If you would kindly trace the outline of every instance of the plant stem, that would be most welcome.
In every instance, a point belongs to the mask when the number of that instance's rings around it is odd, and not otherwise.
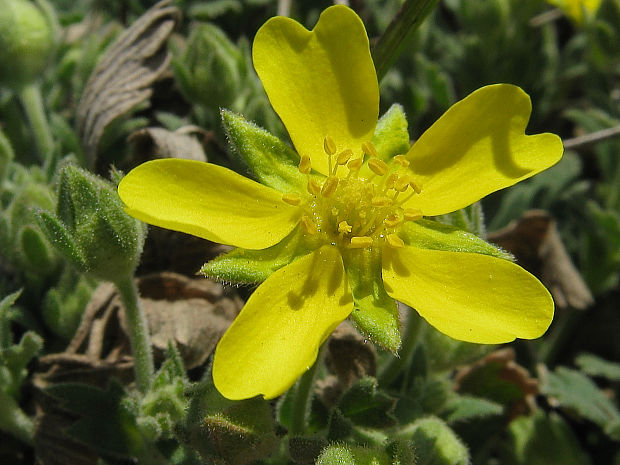
[[[372,55],[379,82],[384,77],[392,63],[394,62],[404,46],[406,40],[421,24],[438,2],[438,0],[406,0],[385,31],[372,49]]]
[[[54,148],[54,142],[45,112],[42,97],[38,83],[34,82],[24,85],[18,92],[19,98],[23,106],[33,131],[36,144],[42,159],[46,164],[50,164]]]
[[[153,356],[152,354],[147,322],[140,305],[137,287],[132,276],[116,281],[115,285],[118,289],[121,299],[124,305],[128,327],[134,362],[134,367],[137,386],[140,392],[146,393],[151,387],[154,370]]]
[[[386,386],[396,379],[403,369],[410,361],[417,346],[421,332],[423,327],[422,322],[422,318],[412,309],[408,316],[407,321],[403,335],[401,348],[398,357],[392,357],[388,363],[384,365],[378,376],[380,386]]]
[[[32,445],[34,440],[34,421],[22,411],[17,404],[14,398],[0,389],[0,430],[10,434],[28,444]]]
[[[320,348],[316,361],[302,376],[295,387],[295,391],[292,408],[292,417],[290,430],[291,436],[296,435],[300,435],[305,432],[309,407],[309,403],[312,397],[312,390],[316,373],[321,362],[323,350]]]

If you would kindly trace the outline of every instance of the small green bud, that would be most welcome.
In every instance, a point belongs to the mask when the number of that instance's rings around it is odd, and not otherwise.
[[[329,465],[333,464],[344,465],[392,465],[392,461],[385,451],[376,449],[359,446],[337,445],[331,445],[322,451],[316,462],[317,465]]]
[[[42,72],[55,45],[55,36],[53,28],[43,12],[32,3],[26,0],[0,0],[0,64],[0,83],[16,89],[35,80]]]
[[[204,24],[195,28],[191,34],[185,52],[180,60],[176,61],[174,66],[178,83],[188,99],[211,108],[230,107],[239,93],[242,79],[243,68],[245,64],[243,56],[237,48],[227,37],[225,33],[212,24]]]
[[[146,232],[145,225],[129,216],[124,212],[122,204],[112,184],[82,169],[69,165],[62,169],[59,182],[57,212],[56,216],[46,212],[39,212],[39,223],[50,241],[79,269],[99,279],[115,282],[119,279],[132,275],[138,263],[141,254]]]

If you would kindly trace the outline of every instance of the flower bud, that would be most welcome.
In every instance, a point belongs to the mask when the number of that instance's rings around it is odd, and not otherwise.
[[[57,211],[56,216],[44,211],[39,213],[39,221],[49,240],[79,269],[100,279],[115,282],[133,274],[141,254],[146,232],[145,225],[129,216],[124,212],[122,204],[112,184],[82,169],[70,165],[63,168],[60,174]]]
[[[50,19],[34,4],[26,0],[2,0],[0,11],[0,64],[0,83],[15,89],[33,81],[41,74],[55,45],[55,32]]]

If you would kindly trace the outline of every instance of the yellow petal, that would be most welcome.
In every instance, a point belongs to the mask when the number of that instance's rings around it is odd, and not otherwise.
[[[282,194],[275,190],[257,183],[223,167],[203,162],[175,159],[164,159],[147,162],[137,167],[124,177],[118,187],[119,196],[124,203],[128,214],[149,224],[190,234],[213,241],[249,249],[260,249],[272,246],[288,235],[299,221],[299,209],[282,202]]]
[[[563,148],[560,138],[555,135],[547,133],[529,136],[523,135],[531,113],[530,99],[520,88],[511,85],[499,84],[481,88],[454,105],[417,140],[407,155],[414,180],[423,186],[421,194],[413,196],[406,206],[419,209],[427,216],[445,214],[472,204],[488,194],[516,183],[554,165],[562,156]]]
[[[369,50],[368,38],[362,21],[352,10],[339,4],[323,11],[314,29],[309,31],[292,19],[281,17],[272,18],[263,25],[257,33],[253,45],[253,57],[254,65],[272,105],[284,123],[299,154],[309,154],[314,169],[324,174],[328,172],[327,157],[323,149],[324,138],[328,135],[335,141],[338,152],[348,148],[361,155],[361,143],[371,140],[378,117],[379,94],[376,74]]]
[[[320,346],[338,324],[346,318],[353,309],[352,297],[348,287],[341,258],[336,248],[324,246],[272,274],[252,295],[241,312],[218,344],[214,357],[213,376],[215,385],[222,395],[233,400],[249,398],[261,394],[266,398],[273,398],[283,393],[314,363]]]
[[[398,249],[385,248],[383,258],[383,277],[386,290],[390,296],[412,307],[433,326],[450,337],[464,341],[489,344],[509,342],[517,338],[532,339],[541,336],[549,326],[553,317],[554,307],[553,301],[548,291],[535,277],[514,263],[487,255],[459,252],[450,252],[406,247]]]

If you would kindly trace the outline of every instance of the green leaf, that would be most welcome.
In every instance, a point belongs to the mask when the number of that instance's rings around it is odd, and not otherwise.
[[[576,364],[582,371],[591,376],[603,377],[611,381],[620,382],[620,363],[611,362],[603,359],[595,355],[587,353],[583,353],[576,357],[575,362]]]
[[[397,155],[404,154],[409,150],[410,144],[408,129],[408,123],[402,106],[398,104],[393,104],[390,108],[378,121],[373,135],[372,142],[377,152],[379,158],[387,162]]]
[[[540,410],[531,416],[521,416],[511,422],[508,428],[511,438],[514,465],[548,465],[552,464],[571,465],[589,465],[591,462],[579,445],[579,440],[560,416],[552,412],[547,415]]]
[[[292,193],[306,190],[307,180],[306,176],[299,172],[298,167],[300,157],[296,152],[278,138],[265,130],[248,121],[241,116],[226,110],[221,110],[222,120],[230,143],[234,150],[246,163],[258,181],[283,193]]]
[[[298,226],[289,235],[276,245],[262,250],[249,250],[237,248],[232,251],[219,256],[203,265],[199,273],[208,277],[232,283],[257,283],[265,281],[272,273],[294,261],[312,250],[304,240],[304,236]]]
[[[66,409],[79,415],[80,419],[66,430],[69,435],[89,445],[102,454],[126,457],[142,455],[148,447],[138,429],[135,416],[126,407],[122,401],[125,391],[121,385],[112,380],[106,391],[89,385],[74,383],[64,383],[52,385],[46,389],[47,393],[58,399]]]
[[[412,441],[416,454],[416,464],[433,465],[465,465],[470,463],[469,453],[467,448],[457,436],[453,430],[440,419],[433,417],[429,417],[417,421],[402,428],[397,434],[398,437]]]
[[[382,392],[377,390],[377,382],[375,378],[367,377],[359,380],[343,394],[338,404],[338,409],[342,412],[343,416],[350,420],[353,424],[364,427],[379,428],[387,428],[396,424],[396,419],[393,414],[396,399]]]
[[[477,418],[482,418],[500,415],[503,413],[504,409],[501,404],[481,398],[470,396],[454,394],[448,398],[442,415],[447,423],[453,423],[471,420]]]
[[[379,250],[359,249],[350,249],[343,252],[343,260],[354,302],[354,308],[351,317],[360,331],[370,340],[395,354],[401,346],[400,324],[396,302],[386,292],[383,283],[381,257]]]
[[[543,393],[556,399],[560,406],[574,411],[583,417],[596,423],[608,433],[614,433],[620,420],[620,414],[612,401],[596,386],[592,380],[581,372],[564,367],[558,367],[555,371],[548,373],[547,381],[542,387]],[[616,439],[620,439],[619,435]]]
[[[431,220],[424,219],[413,222],[407,222],[402,225],[399,230],[399,235],[407,245],[427,249],[484,254],[507,260],[513,260],[513,256],[497,247],[481,239],[474,234],[465,231],[461,229]]]
[[[28,375],[27,366],[32,359],[39,354],[43,346],[43,339],[33,331],[29,331],[23,334],[19,343],[0,351],[0,370],[8,370],[8,379],[4,379],[4,385],[0,385],[0,389],[5,391],[17,400],[19,397],[21,385]]]
[[[10,323],[14,315],[11,308],[17,299],[19,298],[23,291],[23,288],[6,296],[0,300],[0,350],[9,348],[12,343],[12,334],[10,328]]]
[[[49,245],[44,239],[40,230],[31,225],[27,225],[22,228],[20,237],[21,241],[21,248],[25,256],[28,260],[31,266],[36,269],[45,270],[53,267],[51,251]]]

